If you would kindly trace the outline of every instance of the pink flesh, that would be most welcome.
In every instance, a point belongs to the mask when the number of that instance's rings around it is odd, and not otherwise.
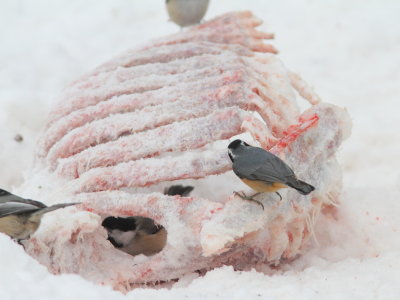
[[[76,273],[96,283],[110,285],[121,291],[127,291],[137,286],[173,280],[194,272],[204,272],[223,265],[231,265],[240,271],[293,259],[305,249],[316,217],[325,211],[331,211],[331,203],[338,200],[341,175],[334,155],[342,141],[348,136],[350,122],[346,111],[332,105],[321,103],[319,98],[299,76],[286,68],[274,54],[276,50],[262,41],[274,36],[255,30],[262,22],[247,11],[226,14],[190,29],[154,42],[143,48],[131,51],[103,65],[70,85],[54,111],[46,129],[38,144],[38,166],[50,170],[56,179],[49,189],[49,195],[62,193],[71,201],[83,202],[80,206],[57,211],[66,221],[47,223],[48,230],[39,231],[26,245],[26,250],[54,273]],[[217,147],[240,133],[248,133],[266,149],[283,158],[301,179],[316,186],[316,191],[306,197],[289,188],[282,190],[283,201],[274,194],[263,194],[257,199],[263,203],[265,210],[255,203],[242,200],[233,193],[212,201],[203,197],[176,197],[161,195],[161,184],[170,185],[173,180],[190,179],[197,191],[197,180],[220,174],[218,179],[227,178],[231,166],[226,147]],[[144,262],[114,248],[107,239],[107,233],[101,225],[102,217],[111,216],[146,216],[163,225],[168,232],[167,246],[161,251]],[[302,113],[298,110],[296,92],[313,106]],[[159,192],[135,193],[131,191],[141,187],[158,188]],[[32,184],[38,185],[38,179],[32,177]]]
[[[117,84],[131,79],[155,74],[160,75],[172,75],[186,72],[188,70],[202,69],[208,67],[223,64],[228,65],[240,61],[242,56],[228,51],[221,50],[216,54],[204,54],[196,55],[192,54],[191,56],[176,58],[168,62],[143,63],[139,65],[123,67],[119,67],[109,71],[105,71],[90,77],[86,80],[79,81],[69,88],[68,96],[74,93],[78,94],[87,89],[99,88],[100,86],[108,84]],[[171,47],[170,51],[176,53],[178,50],[178,46],[182,46],[181,44]],[[194,48],[198,45],[193,44],[189,44]],[[190,46],[187,43],[185,47]]]
[[[54,123],[49,127],[39,141],[39,151],[38,155],[42,157],[46,155],[52,145],[73,129],[89,123],[95,120],[102,119],[114,114],[130,112],[157,105],[167,102],[173,102],[183,98],[184,99],[189,97],[194,101],[201,101],[211,99],[218,96],[220,88],[225,89],[224,85],[228,83],[235,83],[242,80],[235,72],[229,72],[224,76],[208,77],[194,82],[179,84],[172,86],[168,86],[158,90],[120,96],[114,97],[106,101],[103,101],[93,106],[86,107],[73,112]],[[162,97],[159,96],[162,92]]]
[[[212,94],[199,100],[191,98],[184,99],[161,105],[152,106],[130,113],[114,115],[89,123],[70,132],[61,139],[51,150],[46,158],[53,164],[60,158],[65,158],[78,153],[88,148],[92,151],[97,151],[93,146],[115,140],[124,135],[128,135],[170,124],[174,122],[187,120],[191,118],[196,118],[205,116],[220,108],[238,106],[243,109],[252,108],[264,117],[264,121],[270,126],[275,123],[270,119],[275,121],[276,117],[265,113],[264,107],[266,106],[259,97],[247,89],[243,89],[239,84],[228,86],[224,86]],[[267,127],[260,121],[255,120],[253,116],[248,116],[241,127],[250,132],[260,140],[264,137],[267,139],[275,139]]]
[[[293,103],[292,95],[285,95],[275,92],[276,89],[286,90],[290,91],[290,80],[272,79],[276,77],[288,78],[281,64],[272,58],[261,61],[244,61],[240,70],[227,71],[211,80],[207,79],[190,83],[178,84],[179,89],[165,87],[152,91],[115,97],[99,104],[78,110],[55,123],[48,129],[39,142],[38,152],[39,156],[44,156],[55,142],[71,130],[88,123],[94,119],[100,119],[118,112],[124,112],[142,108],[146,105],[167,103],[167,107],[161,109],[174,113],[176,109],[168,107],[168,100],[173,101],[181,100],[176,105],[185,105],[185,100],[188,96],[188,91],[199,91],[199,96],[205,91],[209,91],[207,101],[218,101],[219,106],[229,106],[236,105],[255,110],[259,113],[275,135],[280,136],[283,129],[287,127],[298,112]],[[233,83],[242,83],[243,94],[250,90],[261,97],[245,96],[249,99],[255,99],[250,103],[244,98],[239,104],[227,98],[222,104],[221,98],[215,90],[217,86],[225,83],[224,89],[228,88],[226,84]],[[81,131],[92,132],[92,140],[85,141],[85,134],[79,139],[80,132],[71,133],[63,144],[57,146],[58,149],[66,149],[61,145],[81,139],[83,144],[77,149],[70,149],[71,153],[77,153],[89,145],[94,145],[99,142],[104,142],[111,139],[103,136],[101,130],[92,131],[87,127],[81,127]],[[80,99],[85,99],[85,104],[95,99],[92,92],[91,97],[81,96]],[[59,150],[54,150],[50,161],[65,156],[58,156]],[[271,75],[266,71],[270,65],[276,72]],[[131,126],[127,120],[120,128]],[[198,101],[197,95],[188,100]],[[93,127],[98,126],[99,122],[88,125]],[[128,116],[121,116],[121,120],[126,120]],[[254,71],[262,70],[260,76]],[[121,129],[121,133],[125,133],[128,129]],[[114,138],[118,137],[119,133],[114,133]],[[131,132],[136,132],[133,125]],[[236,84],[235,89],[241,89]],[[115,121],[116,128],[119,121]],[[254,67],[255,70],[247,67]],[[101,93],[102,89],[96,92]],[[107,136],[111,134],[103,133]],[[221,65],[221,68],[227,68]],[[154,126],[157,126],[155,121]]]
[[[308,209],[315,210],[324,206],[322,198],[315,198],[307,205],[299,205],[303,196],[295,192],[290,192],[290,197],[293,204],[282,210],[278,208],[286,203],[267,195],[262,202],[269,207],[264,212],[256,205],[242,200],[232,195],[222,203],[217,203],[201,198],[183,198],[166,196],[159,194],[136,195],[119,191],[94,192],[77,195],[73,200],[84,202],[81,208],[103,216],[114,215],[120,216],[139,215],[150,217],[159,223],[164,225],[170,236],[163,251],[142,264],[132,263],[133,258],[110,247],[100,227],[77,222],[72,228],[61,228],[62,238],[55,239],[48,234],[33,238],[27,246],[27,251],[49,267],[52,272],[75,272],[93,281],[111,285],[115,288],[124,291],[143,283],[172,280],[197,270],[207,270],[223,265],[232,265],[239,269],[248,269],[263,262],[273,263],[283,259],[293,259],[304,246],[310,233],[305,220]],[[304,120],[315,114],[324,122],[304,122],[311,127],[298,126],[302,129],[283,147],[279,146],[279,156],[294,157],[305,154],[306,161],[301,164],[305,169],[302,174],[306,177],[325,165],[332,153],[325,148],[332,144],[337,145],[343,134],[341,130],[346,128],[344,112],[332,106],[322,105],[306,113]],[[337,189],[336,180],[325,178],[321,172],[319,179],[330,183],[329,189]],[[132,177],[128,169],[120,174],[119,180]],[[139,174],[145,176],[156,169],[148,167]],[[262,222],[262,229],[252,231],[255,222]],[[204,160],[211,168],[216,166],[213,161]],[[209,244],[214,240],[223,240],[223,244]],[[80,257],[79,264],[73,263],[76,256]],[[202,174],[201,168],[190,174]],[[179,238],[174,236],[174,230],[179,231]],[[62,255],[58,255],[57,249],[62,249]],[[324,146],[315,149],[316,143]],[[87,178],[97,178],[86,173]],[[53,255],[49,256],[49,251],[53,251]],[[198,155],[199,160],[205,156]],[[82,185],[79,190],[85,191]],[[217,162],[225,159],[217,158]],[[250,231],[242,229],[248,227]],[[180,243],[184,239],[187,243]],[[152,175],[159,176],[157,172]]]
[[[221,151],[215,151],[210,154],[201,153],[190,153],[175,157],[169,157],[138,160],[126,163],[120,163],[115,166],[104,168],[94,168],[90,170],[96,162],[91,160],[87,170],[80,171],[79,167],[69,165],[68,163],[63,164],[59,171],[65,176],[77,177],[82,176],[78,180],[70,182],[76,192],[92,192],[108,190],[114,190],[129,187],[140,187],[152,185],[165,181],[171,181],[190,178],[195,179],[223,173],[229,170],[231,164],[225,149]],[[204,127],[199,131],[199,136],[194,140],[190,141],[190,136],[180,136],[174,133],[171,137],[167,135],[172,131],[157,133],[158,139],[154,141],[154,144],[160,143],[155,149],[167,151],[171,151],[172,147],[180,147],[180,140],[184,140],[187,149],[193,149],[206,144],[200,140],[205,137],[208,133],[201,133],[201,130],[208,128],[204,121],[200,121]],[[288,130],[288,135],[278,141],[269,142],[267,146],[269,150],[277,155],[283,152],[286,147],[293,142],[303,133],[314,126],[318,121],[318,117],[315,113],[312,118],[301,119],[299,124],[291,126]],[[104,158],[108,158],[108,163],[113,165],[116,164],[115,159],[122,155],[127,155],[127,150],[123,150],[125,142],[113,148],[104,144],[104,151],[110,151],[108,157],[107,152],[100,153],[96,156],[104,160]],[[228,117],[232,118],[230,122],[235,121],[232,115],[234,113],[232,109],[221,113],[217,112],[209,116],[214,116],[223,120]],[[146,146],[151,148],[153,139],[148,139],[138,138],[138,142],[142,139],[147,141]],[[241,118],[238,114],[236,117],[239,122],[234,126],[240,126],[241,122]],[[220,129],[219,134],[226,134]],[[147,149],[146,154],[153,153]],[[215,125],[209,122],[212,129]],[[212,134],[213,130],[209,130],[208,134]],[[84,159],[82,164],[85,168],[84,162],[88,160]],[[170,140],[173,136],[177,140]],[[193,131],[192,127],[189,132]],[[167,146],[169,142],[171,146]]]
[[[218,110],[208,116],[175,123],[121,138],[115,141],[99,145],[82,152],[68,159],[61,161],[58,168],[63,176],[67,176],[70,174],[75,174],[79,177],[82,173],[92,168],[116,165],[120,163],[147,157],[152,157],[166,152],[179,151],[185,151],[199,148],[213,141],[229,138],[240,133],[243,120],[247,113],[233,108]],[[198,135],[193,135],[194,130],[198,132]]]
[[[239,45],[254,51],[267,52],[275,53],[277,51],[270,45],[265,45],[262,40],[273,36],[256,31],[252,28],[261,24],[254,21],[254,16],[241,16],[239,17],[227,15],[223,18],[217,18],[209,23],[212,28],[208,31],[208,26],[194,27],[189,31],[172,36],[165,41],[143,49],[155,48],[157,50],[142,51],[143,57],[135,57],[133,61],[125,55],[124,57],[118,58],[113,62],[107,63],[96,70],[92,75],[111,70],[120,66],[127,67],[151,63],[166,62],[179,58],[191,57],[194,54],[220,53],[218,49],[220,44],[228,45],[229,48],[234,49]],[[77,109],[78,109],[78,100],[71,101],[67,107],[58,110],[52,113],[52,117],[50,124],[61,117]],[[191,45],[187,48],[184,47],[186,42],[210,42],[215,45],[215,49],[208,47],[202,47],[201,44],[195,48]],[[182,51],[171,51],[168,47],[162,48],[161,45],[167,45],[172,44],[184,45]],[[96,100],[92,100],[87,103],[99,100],[96,97]],[[125,88],[123,92],[128,92]],[[234,45],[233,47],[229,47],[229,45]],[[164,50],[166,52],[163,56]]]
[[[218,44],[206,42],[193,43],[189,42],[173,45],[167,45],[150,49],[133,50],[103,64],[92,72],[71,84],[71,86],[75,85],[79,86],[80,82],[84,82],[91,77],[108,72],[119,71],[115,70],[122,67],[126,68],[149,64],[162,63],[166,63],[203,55],[219,55],[228,51],[231,53],[235,53],[241,56],[250,56],[254,55],[252,51],[240,45],[234,44]]]
[[[253,51],[264,52],[269,52],[276,53],[277,51],[272,45],[264,44],[262,40],[273,38],[272,34],[261,32],[254,29],[256,27],[262,24],[262,21],[254,17],[251,13],[247,15],[241,14],[236,15],[234,14],[228,13],[206,23],[194,27],[189,31],[168,37],[160,40],[147,47],[148,48],[164,45],[191,42],[207,41],[220,44],[238,44],[247,47]]]

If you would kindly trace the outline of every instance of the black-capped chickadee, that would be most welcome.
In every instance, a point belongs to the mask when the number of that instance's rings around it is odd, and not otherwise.
[[[204,16],[207,11],[209,3],[209,0],[166,0],[166,4],[167,10],[171,20],[178,25],[184,27],[200,23]]]
[[[297,178],[293,171],[285,162],[275,155],[261,148],[252,146],[241,140],[237,139],[228,145],[228,153],[232,163],[232,168],[235,174],[247,185],[258,192],[250,197],[236,193],[242,198],[248,200],[255,201],[263,207],[262,203],[251,198],[263,192],[275,192],[282,198],[280,194],[277,191],[282,188],[290,187],[296,189],[300,194],[306,195],[312,192],[315,188],[311,185],[298,179]]]
[[[102,226],[108,231],[108,239],[116,248],[133,256],[141,254],[148,256],[154,255],[163,249],[167,240],[167,233],[164,227],[155,223],[152,219],[140,216],[124,217],[115,217],[111,216],[104,219]]]
[[[184,197],[187,197],[194,188],[193,186],[174,185],[172,185],[170,186],[165,188],[164,190],[164,194],[172,196],[177,195]]]
[[[20,241],[25,239],[29,239],[31,235],[37,230],[40,224],[42,216],[46,213],[69,206],[79,204],[77,203],[69,203],[57,204],[49,207],[38,201],[22,198],[10,193],[7,191],[0,189],[0,232],[7,234],[12,238]]]
[[[148,256],[150,256],[160,252],[165,246],[167,239],[167,232],[164,227],[155,223],[152,219],[140,216],[118,217],[110,216],[103,220],[102,225],[107,231],[108,235],[108,239],[114,247],[133,256],[141,254]],[[172,196],[177,195],[184,197],[188,196],[194,188],[193,186],[172,185],[164,189],[164,194]]]

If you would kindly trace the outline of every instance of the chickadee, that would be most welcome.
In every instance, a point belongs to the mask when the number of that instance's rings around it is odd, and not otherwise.
[[[0,189],[0,232],[7,234],[12,238],[20,241],[25,239],[29,239],[31,235],[38,229],[43,215],[54,210],[77,204],[79,203],[68,203],[58,204],[48,207],[44,204],[38,201],[21,198],[4,190]]]
[[[175,195],[179,195],[183,197],[187,197],[194,188],[193,186],[174,185],[172,185],[170,186],[165,188],[164,190],[164,194],[167,195],[173,196]]]
[[[108,233],[108,239],[116,248],[133,256],[140,254],[143,254],[149,256],[153,255],[161,251],[165,246],[167,239],[167,233],[164,227],[156,224],[152,219],[140,216],[126,217],[111,217],[113,216],[105,218],[101,225],[105,227]]]
[[[237,139],[228,145],[228,153],[231,160],[234,173],[246,184],[258,192],[250,197],[236,193],[243,199],[254,201],[261,205],[264,208],[261,202],[260,202],[251,198],[263,192],[276,192],[280,197],[282,199],[281,195],[277,192],[280,189],[290,187],[295,189],[303,195],[307,195],[315,189],[312,185],[298,179],[291,168],[282,160],[273,154],[261,148],[252,146],[241,140]]]
[[[209,0],[166,0],[166,4],[167,10],[171,20],[179,26],[184,27],[200,23],[206,12],[209,4]]]

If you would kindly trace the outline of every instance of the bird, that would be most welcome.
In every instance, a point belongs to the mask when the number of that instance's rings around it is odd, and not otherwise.
[[[234,192],[243,199],[253,201],[259,204],[264,208],[262,203],[252,198],[262,192],[276,192],[282,200],[281,196],[277,191],[282,188],[292,187],[303,195],[307,195],[315,190],[314,186],[298,179],[292,169],[281,159],[275,155],[261,148],[252,146],[237,138],[228,145],[228,154],[232,162],[232,168],[234,173],[247,185],[257,192],[249,197],[244,194]]]
[[[37,230],[40,225],[41,219],[44,214],[62,208],[73,205],[80,204],[78,203],[65,203],[48,206],[41,202],[29,199],[25,199],[0,188],[0,232],[4,233],[16,240],[20,243],[23,240],[29,239],[32,234]]]
[[[189,195],[194,188],[193,186],[174,185],[172,185],[170,186],[165,188],[164,190],[164,194],[167,195],[171,196],[178,195],[184,197],[190,196]]]
[[[172,21],[181,27],[181,28],[200,23],[204,16],[207,11],[209,3],[209,0],[166,0],[166,7],[171,21]]]
[[[118,217],[110,216],[103,220],[102,225],[107,231],[108,235],[108,239],[114,247],[124,252],[133,256],[143,254],[146,256],[151,256],[160,252],[166,244],[167,238],[167,232],[163,226],[157,224],[150,218],[140,216]]]

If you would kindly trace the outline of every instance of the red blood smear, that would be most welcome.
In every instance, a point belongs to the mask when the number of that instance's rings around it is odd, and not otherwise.
[[[294,125],[289,126],[286,131],[283,132],[284,136],[271,150],[271,152],[278,153],[282,151],[285,148],[291,143],[295,141],[297,137],[310,128],[316,125],[319,119],[318,115],[314,114],[313,116],[307,118],[303,117],[299,118],[299,123]]]

